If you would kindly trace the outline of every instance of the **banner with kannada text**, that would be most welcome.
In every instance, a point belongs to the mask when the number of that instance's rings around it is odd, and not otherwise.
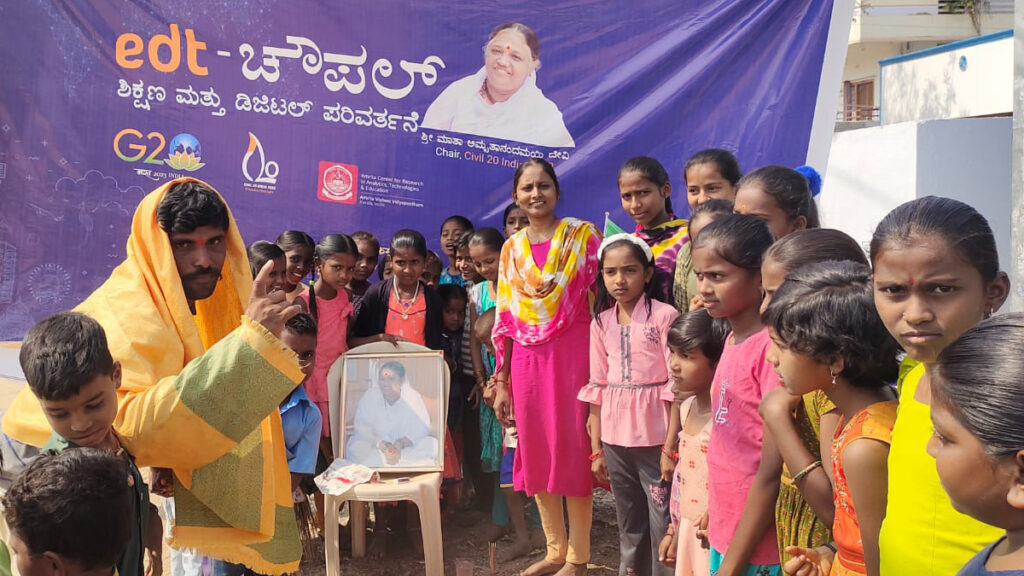
[[[601,222],[607,210],[620,225],[632,224],[618,202],[617,168],[632,155],[654,155],[669,169],[677,214],[686,215],[681,169],[688,156],[708,146],[734,150],[745,169],[767,164],[800,165],[806,158],[832,10],[831,0],[584,1],[496,3],[449,0],[317,2],[313,1],[21,0],[0,5],[0,308],[0,340],[19,339],[32,324],[48,314],[73,307],[99,285],[123,256],[132,213],[141,197],[166,179],[186,174],[207,181],[226,196],[247,243],[297,227],[315,236],[366,229],[384,240],[404,226],[421,230],[436,250],[441,220],[454,213],[496,228],[510,198],[514,168],[529,156],[547,157],[557,168],[563,193],[557,212]]]

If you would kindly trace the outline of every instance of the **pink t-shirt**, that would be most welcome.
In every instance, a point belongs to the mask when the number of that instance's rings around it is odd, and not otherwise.
[[[760,464],[763,424],[757,409],[763,396],[781,384],[772,366],[764,357],[771,342],[766,328],[737,345],[731,343],[733,335],[727,337],[725,348],[716,371],[712,388],[712,426],[708,456],[709,512],[709,540],[712,548],[724,555],[740,521],[750,488]],[[749,560],[753,564],[779,564],[779,554],[775,529],[768,529]]]
[[[669,378],[667,337],[669,329],[679,313],[673,306],[643,296],[633,309],[630,325],[620,325],[617,318],[618,304],[599,314],[600,325],[596,319],[591,322],[590,351],[590,382],[578,393],[578,400],[601,406],[601,440],[608,444],[626,447],[646,447],[663,445],[666,436],[669,404],[661,395]]]

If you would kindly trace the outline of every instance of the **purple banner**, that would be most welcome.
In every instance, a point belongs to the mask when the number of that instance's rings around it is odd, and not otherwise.
[[[556,164],[564,192],[557,212],[600,222],[606,210],[622,225],[630,223],[617,198],[616,171],[627,158],[642,154],[659,158],[673,177],[675,207],[685,207],[680,171],[688,155],[711,146],[734,150],[746,169],[770,163],[796,166],[806,157],[833,3],[814,0],[595,2],[522,2],[509,6],[453,0],[318,2],[299,0],[287,3],[253,0],[226,2],[26,0],[0,5],[0,203],[0,340],[18,339],[37,319],[80,303],[123,257],[131,217],[140,198],[167,178],[188,175],[208,181],[227,198],[247,242],[274,238],[284,229],[299,228],[314,235],[369,229],[385,241],[399,227],[417,228],[436,246],[441,220],[457,212],[480,224],[496,225],[510,197],[513,170],[525,157],[542,156]],[[493,29],[512,20],[533,28],[535,39],[519,29],[490,37]]]

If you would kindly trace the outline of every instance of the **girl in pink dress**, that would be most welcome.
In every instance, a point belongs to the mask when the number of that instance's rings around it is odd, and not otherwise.
[[[770,491],[752,491],[756,481],[777,488],[780,477],[762,477],[758,474],[763,440],[768,454],[776,450],[763,435],[763,423],[758,411],[762,398],[781,384],[765,357],[770,341],[767,330],[761,321],[759,308],[762,297],[761,267],[763,256],[774,240],[765,222],[753,216],[734,214],[719,219],[704,227],[694,240],[692,255],[701,301],[712,317],[727,320],[731,330],[715,375],[712,391],[712,433],[709,441],[708,464],[709,483],[708,526],[712,575],[735,576],[774,576],[782,573],[774,523],[775,498],[754,498]]]
[[[346,288],[359,255],[355,243],[349,236],[342,234],[330,234],[321,239],[314,251],[313,279],[308,290],[300,294],[311,315],[317,322],[318,336],[314,371],[305,384],[307,395],[320,409],[322,417],[322,438],[321,449],[329,461],[333,461],[333,451],[330,440],[330,417],[328,403],[327,374],[332,364],[348,349],[347,342],[349,319],[353,310]]]
[[[667,566],[675,566],[675,576],[708,576],[710,560],[704,533],[699,531],[701,521],[707,512],[708,490],[707,452],[711,428],[711,389],[715,371],[723,350],[726,331],[723,323],[714,321],[705,309],[698,309],[682,316],[673,323],[668,335],[668,348],[671,352],[669,365],[672,376],[672,392],[676,398],[685,398],[679,408],[682,426],[678,436],[678,453],[668,455],[677,460],[673,476],[670,508],[671,524],[659,547],[659,559]]]
[[[495,412],[507,426],[513,404],[519,437],[513,472],[514,488],[536,497],[547,542],[547,556],[522,573],[526,576],[557,573],[561,576],[587,573],[592,513],[592,489],[585,405],[577,400],[578,391],[587,383],[589,375],[588,357],[580,352],[589,349],[589,297],[597,272],[598,231],[591,223],[571,218],[559,218],[553,213],[560,194],[553,166],[541,159],[529,159],[517,169],[514,179],[514,199],[528,216],[530,225],[512,236],[503,246],[499,268],[495,327],[493,333],[497,356]],[[563,513],[563,496],[568,509],[569,526],[567,535]]]
[[[658,547],[667,530],[669,518],[668,501],[670,483],[661,477],[660,459],[666,435],[671,394],[665,395],[668,376],[667,338],[670,326],[679,315],[675,308],[649,296],[655,269],[653,251],[642,239],[628,234],[616,234],[605,239],[599,249],[599,265],[597,310],[601,310],[590,324],[590,383],[579,391],[578,398],[589,404],[588,430],[590,434],[592,471],[598,483],[610,483],[615,500],[620,546],[619,575],[647,576],[657,574],[667,576],[671,571],[658,561]]]

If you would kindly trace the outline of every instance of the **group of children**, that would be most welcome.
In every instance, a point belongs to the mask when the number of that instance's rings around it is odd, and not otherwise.
[[[597,238],[590,223],[552,215],[561,192],[551,164],[533,159],[518,169],[502,232],[453,215],[442,223],[439,238],[448,266],[430,252],[422,233],[401,229],[391,238],[385,258],[372,233],[330,234],[317,241],[297,230],[248,248],[254,276],[272,262],[271,285],[305,310],[287,322],[281,340],[297,354],[306,379],[280,406],[296,499],[302,483],[333,458],[326,372],[347,349],[366,343],[407,341],[443,351],[452,375],[445,443],[445,501],[449,512],[472,492],[492,512],[492,539],[514,535],[502,561],[525,555],[535,546],[530,534],[542,523],[547,554],[524,575],[585,573],[590,546],[590,478],[581,483],[576,464],[614,496],[620,545],[619,576],[675,573],[679,575],[1024,574],[1024,427],[1024,315],[996,313],[1010,291],[989,225],[975,209],[954,200],[926,197],[898,206],[877,225],[868,255],[844,233],[820,227],[809,178],[797,170],[771,165],[743,175],[732,153],[711,148],[695,155],[683,169],[690,220],[674,217],[668,173],[654,158],[637,157],[623,164],[618,180],[622,208],[636,222],[636,231]],[[27,334],[21,356],[27,378],[55,430],[54,448],[80,446],[120,455],[119,464],[132,472],[132,517],[118,573],[141,573],[144,550],[158,563],[160,526],[136,469],[111,432],[120,373],[97,323],[78,313],[48,318]],[[48,549],[41,536],[28,536],[25,489],[12,489],[4,501],[8,523],[33,558]],[[383,554],[394,511],[378,508],[373,553]],[[566,374],[583,354],[582,377],[544,378],[545,374]],[[25,472],[19,483],[38,482],[34,468],[58,465],[49,458]],[[547,367],[547,345],[560,346],[558,367]],[[581,312],[593,315],[581,332],[572,327]],[[102,456],[89,452],[65,467]],[[570,344],[589,341],[589,354]],[[73,364],[84,353],[92,362]]]

